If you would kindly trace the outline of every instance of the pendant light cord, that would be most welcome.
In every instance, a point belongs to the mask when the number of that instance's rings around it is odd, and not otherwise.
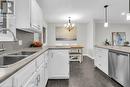
[[[106,19],[108,19],[107,15],[108,17],[107,12],[107,8],[105,8],[105,19],[106,17],[105,22],[109,21]]]
[[[109,5],[106,5],[104,6],[105,10],[105,22],[108,22],[108,9],[107,9]]]
[[[129,14],[130,12],[130,0],[129,1]]]

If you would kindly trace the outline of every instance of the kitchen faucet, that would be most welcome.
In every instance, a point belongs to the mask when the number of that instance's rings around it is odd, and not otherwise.
[[[12,34],[13,38],[13,41],[17,41],[17,39],[14,34],[11,30],[6,28],[2,28],[1,30],[0,28],[0,32],[4,32],[8,31]]]

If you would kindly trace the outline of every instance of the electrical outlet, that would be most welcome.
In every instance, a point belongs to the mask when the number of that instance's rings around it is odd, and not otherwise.
[[[19,45],[22,45],[22,40],[19,40]]]

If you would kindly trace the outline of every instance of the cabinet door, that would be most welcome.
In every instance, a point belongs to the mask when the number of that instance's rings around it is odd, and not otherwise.
[[[36,86],[39,87],[45,87],[44,84],[44,69],[43,65],[41,65],[38,70],[37,73],[37,82]]]
[[[38,4],[36,0],[31,0],[31,23],[32,27],[35,27],[36,29],[40,28],[40,24],[42,20],[42,16],[41,18],[42,14],[41,9]]]
[[[16,8],[15,6],[16,12],[15,10],[16,16],[16,28],[20,28],[18,29],[25,28],[30,28],[30,19],[31,21],[30,17],[31,19],[30,15],[31,11],[30,13],[30,0],[15,0],[16,2],[15,1],[16,5],[15,3]]]
[[[108,49],[99,48],[95,48],[95,58],[94,63],[96,67],[97,67],[105,73],[108,74]]]
[[[33,61],[27,65],[17,72],[14,76],[14,87],[20,87],[24,85],[33,74],[34,73],[36,69],[35,65],[35,61]]]
[[[108,49],[103,49],[103,50],[102,54],[103,52],[101,59],[100,58],[101,62],[101,70],[108,75]]]
[[[50,53],[52,53],[50,58],[49,61],[49,79],[68,79],[69,77],[69,51],[67,50],[52,50],[52,52]]]
[[[24,86],[21,87],[38,87],[36,86],[37,82],[37,74],[35,74],[37,73],[33,74],[29,80],[28,80]]]
[[[46,51],[45,54],[44,60],[45,58],[44,67],[44,73],[45,71],[44,78],[44,85],[46,86],[48,79],[48,57],[49,59],[48,55],[48,51]]]
[[[44,65],[44,58],[45,54],[43,53],[37,57],[36,62],[37,70],[43,63]]]
[[[13,82],[12,78],[10,78],[8,79],[1,84],[0,83],[0,87],[13,87],[12,80]]]

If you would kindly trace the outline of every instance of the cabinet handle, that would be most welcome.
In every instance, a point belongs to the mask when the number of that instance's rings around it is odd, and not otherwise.
[[[53,57],[53,52],[51,57],[52,59]]]
[[[46,64],[46,69],[47,67],[47,62]]]
[[[38,86],[38,78],[36,78],[36,86]]]
[[[40,81],[40,75],[38,75],[38,84]]]
[[[38,75],[36,79],[36,86],[38,86],[40,81],[40,75]]]

